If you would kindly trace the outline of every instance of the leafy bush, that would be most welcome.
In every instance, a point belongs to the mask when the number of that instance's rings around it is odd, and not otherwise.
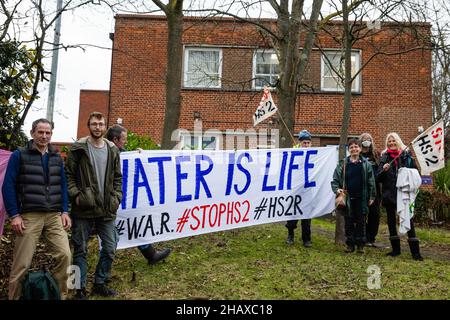
[[[435,222],[450,221],[450,197],[446,194],[439,191],[432,191],[432,192],[421,190],[418,194],[416,198],[415,205],[415,221],[426,222],[431,221]]]
[[[432,217],[433,221],[450,221],[450,196],[447,194],[437,191],[436,191],[432,193],[432,207],[433,215]]]
[[[127,137],[127,141],[126,150],[129,151],[133,151],[137,149],[138,148],[140,148],[144,150],[155,150],[160,149],[160,146],[159,146],[149,137],[136,134],[130,131],[128,131]]]
[[[415,215],[414,219],[417,221],[424,222],[429,220],[430,218],[430,214],[432,210],[432,205],[433,201],[431,192],[423,190],[420,190],[418,194],[417,195],[415,202],[414,215]]]
[[[25,133],[21,130],[20,130],[17,136],[10,143],[9,150],[12,151],[16,150],[19,147],[25,146],[29,140]],[[2,128],[4,129],[0,129],[0,148],[5,149],[7,144],[7,141],[9,141],[11,137],[11,130],[13,129]]]
[[[446,162],[446,166],[442,169],[437,171],[433,174],[434,186],[436,190],[441,192],[447,195],[448,196],[450,196],[450,160]]]
[[[15,40],[8,40],[4,41],[0,41],[0,134],[0,147],[4,149],[7,148],[13,152],[18,146],[22,146],[29,140],[22,131],[13,134],[20,125],[23,116],[23,112],[31,99],[39,98],[33,88],[35,81],[35,68],[38,67],[35,63],[36,52],[32,49],[30,49]]]

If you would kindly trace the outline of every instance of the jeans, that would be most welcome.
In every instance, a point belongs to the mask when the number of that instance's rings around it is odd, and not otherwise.
[[[74,252],[73,263],[80,268],[81,278],[81,288],[86,288],[87,276],[87,264],[88,242],[91,232],[94,226],[101,241],[101,247],[99,256],[99,260],[96,267],[94,280],[94,284],[104,284],[110,273],[115,255],[118,238],[117,229],[113,220],[108,221],[104,221],[102,217],[97,219],[73,219],[72,240],[74,247]]]
[[[138,246],[139,251],[141,251],[141,252],[148,248],[152,246],[151,244],[144,244],[146,245],[142,245]]]
[[[390,239],[394,239],[398,238],[397,228],[396,207],[395,205],[386,205],[387,219],[390,238]],[[412,218],[410,221],[410,229],[407,233],[408,237],[408,239],[416,239],[416,236],[414,224]]]
[[[366,228],[367,234],[367,241],[370,242],[374,243],[376,237],[378,233],[380,217],[380,202],[377,197],[374,203],[370,206],[369,207],[369,212],[368,212]]]
[[[311,241],[311,219],[301,219],[302,237],[302,241],[304,242]],[[293,230],[297,228],[298,220],[288,220],[285,226],[289,230]]]
[[[365,217],[362,211],[362,198],[350,198],[350,212],[345,217],[345,234],[347,239],[346,244],[350,246],[359,245],[364,245],[366,241],[365,228]]]

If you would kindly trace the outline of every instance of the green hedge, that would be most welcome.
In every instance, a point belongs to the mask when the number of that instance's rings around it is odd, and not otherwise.
[[[434,186],[436,190],[447,195],[448,196],[450,196],[450,160],[446,162],[446,166],[442,169],[436,171],[433,175]]]
[[[128,141],[126,146],[126,150],[129,151],[133,151],[137,149],[138,148],[140,148],[144,150],[156,150],[160,149],[160,146],[159,146],[149,137],[136,134],[130,131],[128,131],[127,138]]]

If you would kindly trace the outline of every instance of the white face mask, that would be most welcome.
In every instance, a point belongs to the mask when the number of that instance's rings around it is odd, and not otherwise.
[[[362,144],[363,147],[368,148],[371,146],[371,141],[367,140],[365,141],[363,141]]]

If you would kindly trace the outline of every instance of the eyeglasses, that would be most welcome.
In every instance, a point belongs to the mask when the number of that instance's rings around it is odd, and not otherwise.
[[[104,127],[105,125],[105,123],[98,123],[94,122],[89,124],[91,125],[89,126],[95,127],[99,126],[100,127]]]

